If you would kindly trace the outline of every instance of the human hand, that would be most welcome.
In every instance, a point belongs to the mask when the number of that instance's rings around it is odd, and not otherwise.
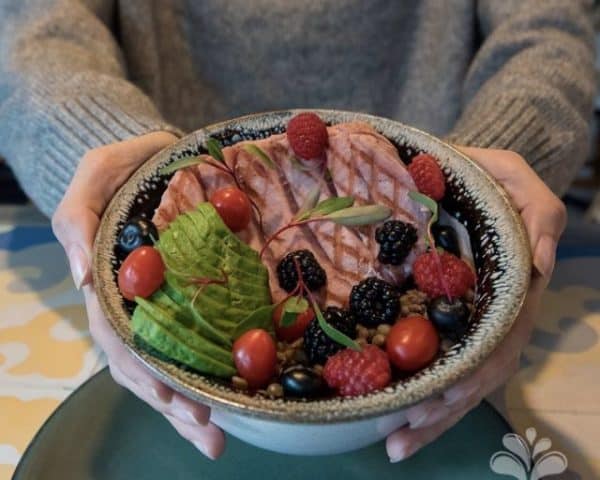
[[[106,354],[111,374],[115,381],[132,392],[142,400],[164,415],[177,431],[208,457],[213,459],[219,456],[224,448],[224,436],[221,430],[209,422],[210,409],[177,393],[153,377],[142,364],[129,353],[117,336],[102,313],[91,278],[91,251],[102,213],[117,190],[142,163],[178,138],[167,132],[155,132],[126,141],[109,145],[89,151],[82,159],[67,190],[52,219],[53,231],[67,254],[75,283],[78,289],[83,288],[91,335]]]
[[[528,342],[532,330],[542,294],[550,279],[554,266],[557,244],[566,224],[566,211],[564,205],[548,188],[529,166],[521,156],[509,151],[460,147],[461,151],[478,163],[502,184],[511,197],[524,222],[533,254],[534,271],[530,287],[522,309],[512,328],[502,342],[476,371],[450,388],[440,397],[426,400],[408,409],[406,413],[408,425],[390,435],[387,440],[387,451],[391,462],[403,460],[434,440],[460,420],[463,416],[480,403],[482,399],[504,383],[518,370],[521,353]]]

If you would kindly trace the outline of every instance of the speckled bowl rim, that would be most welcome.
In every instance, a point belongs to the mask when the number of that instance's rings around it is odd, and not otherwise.
[[[293,109],[253,114],[214,124],[191,133],[158,153],[140,167],[114,196],[103,215],[93,250],[93,278],[100,305],[111,325],[133,356],[147,366],[154,376],[185,396],[208,405],[241,415],[273,421],[291,423],[323,424],[361,420],[386,415],[440,393],[476,369],[493,351],[509,331],[523,304],[529,285],[531,270],[531,255],[527,235],[521,219],[503,188],[481,167],[455,148],[426,133],[393,120],[357,112],[316,109]],[[469,189],[470,195],[484,204],[480,211],[494,211],[493,218],[501,252],[504,256],[505,275],[509,276],[510,289],[490,303],[474,333],[454,353],[452,349],[444,357],[413,377],[366,396],[309,401],[298,401],[252,397],[223,386],[204,376],[190,373],[155,358],[134,346],[129,325],[129,316],[120,297],[113,275],[111,262],[119,222],[124,218],[143,182],[155,175],[159,168],[169,163],[172,152],[203,143],[207,137],[240,126],[256,130],[269,129],[287,122],[290,117],[302,111],[313,111],[329,122],[363,121],[372,125],[382,134],[398,143],[416,147],[438,158],[446,174],[460,176],[465,185],[477,185],[476,189]]]

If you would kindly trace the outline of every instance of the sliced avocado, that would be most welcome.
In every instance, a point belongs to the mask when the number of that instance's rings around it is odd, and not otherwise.
[[[138,335],[151,346],[168,357],[191,367],[203,373],[211,374],[219,377],[226,378],[230,377],[236,373],[236,369],[232,366],[216,360],[204,354],[194,350],[185,343],[165,329],[141,308],[136,308],[132,320],[132,328],[134,333]]]
[[[199,352],[225,364],[229,364],[233,365],[232,352],[212,343],[178,322],[171,316],[169,311],[159,306],[155,303],[141,298],[135,300],[142,311],[145,311],[147,315],[172,335],[179,339],[195,352]]]
[[[170,296],[168,292],[175,292],[165,283],[162,288],[153,294],[151,300],[161,307],[170,310],[173,314],[175,320],[180,322],[184,326],[196,332],[208,340],[228,349],[231,349],[232,343],[229,337],[211,325],[194,309],[190,306],[187,306],[187,299],[180,303]]]
[[[238,254],[222,249],[222,242],[215,239],[212,243],[208,243],[198,250],[189,247],[195,245],[188,237],[163,234],[160,243],[160,250],[166,254],[168,266],[179,271],[183,269],[191,275],[202,278],[221,278],[223,274],[223,269],[233,273],[240,283],[244,283],[251,286],[258,282],[268,282],[268,271],[266,276],[260,265],[253,264],[251,268],[257,268],[259,274],[245,270],[248,266],[248,261],[243,259]]]
[[[268,329],[272,327],[269,313],[271,308],[268,271],[260,260],[258,253],[244,243],[226,227],[219,215],[210,203],[201,203],[196,210],[178,216],[161,235],[156,247],[160,251],[166,266],[165,281],[159,290],[148,299],[136,299],[137,305],[132,319],[134,332],[151,347],[174,360],[202,372],[223,376],[234,375],[231,347],[234,338],[252,325],[261,325]],[[208,280],[212,279],[226,282],[201,285],[199,279]]]

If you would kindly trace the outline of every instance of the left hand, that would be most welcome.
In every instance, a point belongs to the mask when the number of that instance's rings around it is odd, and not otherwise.
[[[502,342],[475,372],[447,390],[439,397],[426,400],[406,410],[408,425],[393,433],[387,438],[387,452],[392,463],[403,460],[434,440],[458,422],[463,416],[480,403],[482,399],[507,381],[518,370],[521,353],[527,344],[535,321],[542,294],[550,279],[554,266],[557,244],[566,224],[566,210],[562,203],[518,154],[509,151],[460,147],[461,151],[478,163],[500,182],[511,197],[525,224],[533,254],[534,271],[529,290],[522,309],[512,328]]]

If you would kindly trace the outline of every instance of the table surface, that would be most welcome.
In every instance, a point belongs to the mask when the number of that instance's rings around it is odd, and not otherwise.
[[[37,430],[60,403],[79,385],[105,365],[105,359],[89,336],[82,296],[73,286],[64,254],[53,236],[48,222],[30,206],[12,207],[2,206],[0,210],[0,480],[9,479],[20,457]],[[523,435],[530,426],[536,429],[538,437],[547,436],[552,442],[552,449],[563,452],[569,461],[569,478],[600,478],[600,383],[597,378],[600,367],[600,232],[576,223],[570,226],[562,242],[554,278],[543,300],[542,310],[529,346],[525,350],[520,371],[502,388],[491,396],[490,400],[509,422],[516,433]]]

